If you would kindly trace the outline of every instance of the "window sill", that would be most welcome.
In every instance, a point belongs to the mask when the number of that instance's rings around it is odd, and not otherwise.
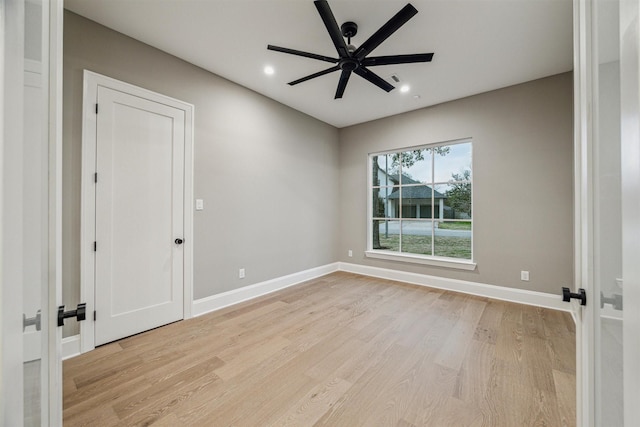
[[[475,262],[467,260],[459,260],[451,258],[439,257],[429,257],[404,253],[400,253],[384,251],[377,251],[372,250],[368,251],[365,251],[365,256],[369,258],[373,258],[418,264],[428,265],[470,271],[475,270],[477,265]]]

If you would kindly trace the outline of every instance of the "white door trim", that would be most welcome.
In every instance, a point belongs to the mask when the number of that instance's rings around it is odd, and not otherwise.
[[[81,352],[86,352],[95,348],[93,312],[95,308],[95,261],[93,245],[95,238],[95,188],[94,175],[96,168],[96,137],[97,133],[96,112],[98,85],[151,100],[184,111],[185,115],[184,211],[184,278],[183,311],[185,319],[192,317],[193,292],[192,288],[193,268],[193,136],[194,105],[123,82],[89,71],[85,69],[83,88],[82,170],[81,185],[81,240],[80,244],[81,270],[81,301],[87,304],[87,320],[80,323]]]

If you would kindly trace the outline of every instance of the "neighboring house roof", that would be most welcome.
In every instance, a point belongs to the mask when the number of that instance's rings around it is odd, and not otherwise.
[[[388,179],[392,181],[395,185],[399,185],[400,183],[400,178],[399,174],[389,174],[387,175],[385,171],[381,168],[379,168],[379,173],[386,174]],[[420,184],[420,182],[413,179],[407,175],[406,174],[402,174],[402,184]]]
[[[446,196],[439,192],[434,190],[430,187],[425,185],[403,187],[402,198],[423,199],[432,199],[432,192],[435,199],[446,199]],[[387,174],[383,169],[379,168],[379,172],[387,176],[387,179],[391,180],[396,185],[400,185],[400,174]],[[403,185],[414,184],[422,184],[422,183],[413,179],[409,176],[403,173],[401,176]],[[399,189],[396,189],[388,195],[388,198],[393,199],[400,199],[400,194]]]
[[[446,196],[439,192],[434,190],[430,187],[425,185],[419,186],[402,187],[402,195],[403,199],[431,199],[433,194],[434,199],[446,199]],[[398,188],[388,195],[388,199],[400,199],[400,192]]]

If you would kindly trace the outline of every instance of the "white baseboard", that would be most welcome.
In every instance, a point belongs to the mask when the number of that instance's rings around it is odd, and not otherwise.
[[[361,265],[341,262],[338,268],[342,271],[380,278],[399,281],[407,283],[486,297],[495,299],[571,312],[571,304],[563,303],[560,295],[551,294],[533,291],[498,286],[421,274]]]
[[[195,317],[264,295],[331,273],[337,271],[339,263],[335,263],[329,264],[288,275],[215,295],[195,300],[192,307],[192,315]]]
[[[62,360],[64,360],[77,356],[81,354],[80,335],[70,336],[62,339]]]

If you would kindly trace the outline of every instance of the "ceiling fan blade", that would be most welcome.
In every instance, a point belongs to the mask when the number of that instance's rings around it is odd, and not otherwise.
[[[315,0],[314,3],[321,17],[337,51],[340,57],[341,58],[350,56],[348,52],[346,44],[341,31],[333,14],[327,1],[325,0]]]
[[[381,65],[402,64],[408,63],[429,62],[431,61],[434,54],[432,53],[427,53],[423,54],[417,54],[397,55],[385,56],[371,57],[365,58],[360,62],[364,66],[377,66]]]
[[[299,56],[320,60],[333,63],[337,63],[338,59],[312,53],[291,49],[272,45],[268,45],[266,49]]]
[[[359,60],[362,60],[366,55],[370,53],[378,46],[416,14],[418,13],[417,9],[409,3],[388,21],[368,39],[354,52],[354,56]]]
[[[304,77],[294,81],[287,83],[292,86],[323,75],[336,71],[340,69],[339,66],[335,66],[324,70]]]
[[[334,99],[337,99],[342,98],[349,79],[351,74],[351,70],[342,70],[342,71],[336,92]]]
[[[377,75],[366,68],[360,67],[356,69],[355,68],[354,72],[365,79],[384,90],[389,93],[395,87]]]

